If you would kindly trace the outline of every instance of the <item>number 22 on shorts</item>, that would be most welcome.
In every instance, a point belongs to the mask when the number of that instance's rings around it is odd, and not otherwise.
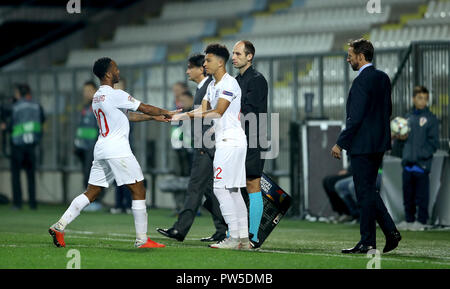
[[[217,172],[215,176],[215,179],[221,179],[223,178],[219,176],[222,172],[222,168],[218,167],[214,170]]]

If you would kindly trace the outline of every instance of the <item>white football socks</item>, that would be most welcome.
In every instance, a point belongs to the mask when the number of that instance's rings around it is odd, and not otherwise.
[[[239,238],[243,239],[248,238],[249,234],[248,229],[248,216],[247,207],[241,193],[241,189],[235,190],[235,189],[231,191],[231,196],[234,202],[234,204],[237,215],[239,234]]]
[[[229,189],[223,188],[214,188],[214,193],[219,202],[222,215],[224,219],[228,226],[229,233],[231,238],[238,239],[239,237],[239,228],[238,217],[233,198],[231,197],[231,193]]]
[[[65,212],[56,225],[58,230],[64,230],[67,225],[71,223],[74,219],[78,217],[83,209],[90,204],[90,202],[86,195],[83,193],[75,198],[72,202],[69,207]]]
[[[147,228],[148,220],[147,211],[146,207],[145,200],[132,200],[132,210],[134,218],[136,233],[136,239],[142,241],[147,241]]]

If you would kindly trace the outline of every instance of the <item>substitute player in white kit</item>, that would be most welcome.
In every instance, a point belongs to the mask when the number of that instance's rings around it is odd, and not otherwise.
[[[165,245],[157,243],[147,237],[147,214],[145,200],[145,189],[143,183],[143,176],[141,168],[131,150],[129,142],[129,121],[139,121],[154,120],[164,122],[168,122],[177,111],[172,112],[142,103],[131,96],[123,90],[112,88],[119,80],[119,70],[115,62],[109,58],[100,58],[95,63],[93,69],[94,74],[100,79],[101,85],[93,97],[92,108],[98,123],[99,131],[99,136],[94,149],[94,158],[86,191],[74,199],[59,221],[50,227],[49,232],[53,239],[54,244],[58,247],[65,247],[64,234],[65,227],[78,217],[81,211],[98,197],[102,187],[107,187],[115,180],[118,186],[126,184],[132,193],[132,210],[134,218],[136,231],[136,239],[135,246],[141,248],[165,247]],[[143,112],[139,113],[129,112],[129,110]]]
[[[240,118],[241,90],[237,81],[226,72],[226,64],[229,58],[229,52],[225,46],[218,44],[211,44],[206,48],[204,65],[207,74],[213,75],[213,79],[209,85],[201,106],[193,111],[173,116],[172,121],[198,117],[214,119],[215,144],[216,148],[214,159],[214,193],[220,204],[220,208],[225,221],[227,223],[230,236],[217,244],[210,245],[211,248],[242,249],[249,249],[247,208],[239,188],[246,186],[245,164],[247,145],[245,133],[241,125]]]

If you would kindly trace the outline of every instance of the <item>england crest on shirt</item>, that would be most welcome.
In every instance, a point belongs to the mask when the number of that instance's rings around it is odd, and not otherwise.
[[[425,117],[421,117],[419,122],[420,126],[421,127],[425,125],[427,121],[427,118]]]

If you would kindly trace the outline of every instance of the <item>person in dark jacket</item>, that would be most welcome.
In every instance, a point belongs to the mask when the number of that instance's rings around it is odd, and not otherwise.
[[[118,186],[116,182],[115,193],[115,203],[114,207],[110,208],[110,213],[114,214],[118,214],[123,213],[132,214],[132,196],[131,192],[126,185]],[[126,79],[122,76],[114,86],[114,88],[117,89],[126,90]],[[130,121],[130,128],[129,139],[131,148],[133,149],[133,143],[134,123]],[[144,182],[145,184],[145,179]]]
[[[79,122],[76,130],[76,134],[74,142],[74,153],[78,158],[82,165],[83,179],[83,185],[87,186],[91,167],[93,159],[93,151],[98,135],[98,130],[97,121],[91,107],[93,97],[97,89],[97,85],[92,81],[85,81],[83,88],[83,102],[81,111],[79,117]]]
[[[83,177],[83,186],[87,186],[89,178],[90,171],[94,157],[93,155],[94,147],[98,137],[98,129],[97,120],[94,115],[92,108],[92,99],[97,90],[97,86],[95,82],[91,80],[84,82],[83,89],[83,97],[82,108],[80,112],[79,119],[74,142],[74,152],[81,164]],[[104,191],[103,190],[101,196],[87,208],[84,210],[89,211],[97,211],[102,208],[101,199],[103,197]]]
[[[322,181],[322,185],[327,195],[333,211],[338,214],[338,222],[343,221],[349,219],[350,215],[350,211],[344,200],[338,195],[338,191],[336,189],[336,185],[345,179],[352,178],[352,172],[346,169],[342,169],[337,174],[325,176]]]
[[[219,202],[213,192],[213,182],[214,174],[213,163],[215,150],[214,145],[211,149],[203,140],[203,136],[208,134],[211,126],[202,122],[196,129],[193,119],[191,125],[191,137],[194,141],[194,146],[193,159],[191,164],[190,177],[186,196],[183,207],[178,216],[178,218],[171,228],[166,229],[162,228],[157,228],[158,232],[165,236],[179,241],[183,241],[190,230],[202,201],[204,195],[206,199],[203,205],[211,214],[216,231],[213,235],[200,239],[202,242],[221,242],[226,236],[226,232],[228,228],[222,215]],[[195,54],[188,58],[188,66],[186,72],[190,80],[196,83],[197,87],[194,99],[194,105],[196,109],[201,103],[206,93],[208,85],[212,81],[212,77],[207,75],[203,65],[205,56],[202,54]],[[181,103],[183,99],[181,96],[177,98]]]
[[[423,231],[428,220],[429,188],[429,177],[433,156],[439,145],[439,140],[438,121],[436,117],[428,108],[429,93],[426,87],[422,86],[416,86],[413,91],[413,107],[411,111],[407,113],[405,117],[408,121],[408,125],[410,129],[409,133],[404,136],[394,136],[403,147],[402,158],[403,176],[402,174],[403,187],[404,206],[406,221],[399,224],[400,229],[406,230]],[[416,208],[418,208],[418,215],[416,220]]]
[[[242,91],[241,104],[241,112],[244,117],[244,128],[248,145],[245,164],[246,176],[246,190],[248,194],[249,234],[252,247],[257,248],[261,246],[258,237],[258,233],[264,209],[264,205],[261,190],[261,178],[263,171],[265,160],[261,157],[263,148],[261,146],[260,139],[267,139],[265,130],[260,128],[260,122],[267,112],[268,100],[268,84],[264,76],[254,68],[253,63],[255,55],[255,47],[249,40],[241,40],[236,43],[233,49],[232,61],[235,68],[239,69],[239,74],[235,77]],[[253,127],[250,122],[253,115],[256,121]],[[243,193],[244,200],[248,198],[243,191]]]
[[[37,209],[35,181],[36,159],[36,149],[42,137],[42,127],[45,120],[45,116],[41,105],[32,99],[30,87],[26,84],[17,84],[14,91],[16,100],[12,107],[10,128],[11,132],[11,172],[13,192],[13,209],[21,209],[22,205],[22,194],[20,178],[20,171],[23,167],[26,172],[28,184],[29,204],[31,209]]]
[[[358,75],[354,80],[348,96],[346,108],[347,113],[345,130],[342,131],[331,151],[333,157],[340,159],[342,149],[346,150],[350,155],[357,200],[360,208],[360,229],[361,239],[354,248],[342,250],[342,253],[366,253],[376,248],[376,223],[377,221],[386,238],[386,244],[383,250],[384,253],[391,251],[397,247],[401,237],[376,188],[376,181],[379,169],[382,163],[384,153],[391,148],[390,120],[392,109],[390,80],[387,74],[374,68],[372,64],[374,49],[370,41],[363,39],[359,39],[349,43],[347,62],[349,63],[354,71],[358,71]]]

